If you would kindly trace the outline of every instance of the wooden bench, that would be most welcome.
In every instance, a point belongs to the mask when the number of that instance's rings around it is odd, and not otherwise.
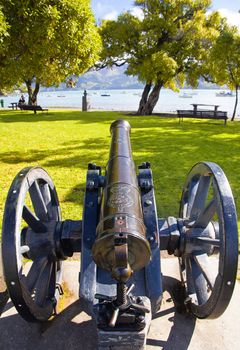
[[[47,108],[43,108],[39,105],[19,105],[20,110],[25,110],[34,111],[34,114],[38,113],[36,112],[39,111],[44,112],[44,111],[48,112],[48,109]]]
[[[216,105],[196,104],[192,104],[193,106],[193,110],[177,110],[177,113],[179,118],[179,122],[184,120],[182,119],[185,118],[192,118],[209,119],[224,120],[224,124],[226,125],[227,119],[228,119],[226,111],[219,111],[218,108],[220,106]],[[214,110],[209,110],[205,109],[203,110],[197,110],[198,106],[210,106],[214,107]]]

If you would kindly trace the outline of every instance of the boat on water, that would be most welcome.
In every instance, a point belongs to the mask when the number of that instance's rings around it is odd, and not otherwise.
[[[100,95],[103,97],[108,97],[112,95],[105,93],[104,93]]]
[[[231,91],[221,91],[215,94],[217,95],[215,96],[220,97],[233,97],[236,95]]]
[[[181,98],[192,98],[193,97],[191,93],[187,93],[185,92],[181,95],[178,96]]]

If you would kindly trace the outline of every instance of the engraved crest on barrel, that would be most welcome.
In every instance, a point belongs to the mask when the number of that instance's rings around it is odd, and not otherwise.
[[[131,195],[131,187],[130,189],[127,185],[117,184],[112,187],[111,187],[110,191],[111,193],[109,199],[107,203],[108,207],[112,207],[112,208],[116,209],[121,212],[122,211],[127,207],[131,207],[133,204],[134,203],[132,198]]]
[[[146,228],[144,224],[140,195],[134,161],[133,162],[130,140],[130,126],[128,122],[123,120],[117,120],[111,126],[110,130],[112,135],[110,153],[106,171],[106,181],[104,189],[99,222],[97,228],[97,237],[92,248],[93,259],[98,266],[111,272],[115,269],[118,262],[117,252],[121,243],[125,242],[127,263],[131,270],[134,271],[141,269],[149,262],[151,253],[149,244],[146,238]]]

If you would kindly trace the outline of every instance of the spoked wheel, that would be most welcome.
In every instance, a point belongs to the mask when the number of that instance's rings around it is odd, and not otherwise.
[[[189,306],[192,313],[199,318],[215,318],[220,316],[226,308],[229,302],[233,292],[237,271],[238,249],[238,236],[236,210],[232,193],[227,179],[224,173],[220,167],[214,163],[204,162],[195,165],[188,175],[187,181],[182,194],[180,210],[180,217],[183,218],[183,226],[185,231],[182,243],[182,253],[179,258],[181,275],[188,296],[186,302]]]
[[[46,321],[54,312],[59,291],[57,287],[61,281],[62,273],[62,263],[58,260],[54,254],[54,239],[49,233],[49,228],[54,227],[61,217],[57,194],[53,183],[48,174],[42,168],[37,167],[33,168],[24,168],[15,178],[10,188],[6,202],[3,221],[2,244],[2,251],[4,271],[5,278],[9,294],[16,308],[22,317],[28,321]]]

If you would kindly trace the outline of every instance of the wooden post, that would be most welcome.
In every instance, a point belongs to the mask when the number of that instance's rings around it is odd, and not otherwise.
[[[217,113],[218,105],[215,105],[214,108],[214,118],[218,117],[217,116]]]
[[[88,108],[87,103],[87,93],[85,89],[84,92],[84,93],[82,97],[82,111],[87,111]]]
[[[198,105],[197,104],[193,104],[194,117],[197,117],[197,107]]]

